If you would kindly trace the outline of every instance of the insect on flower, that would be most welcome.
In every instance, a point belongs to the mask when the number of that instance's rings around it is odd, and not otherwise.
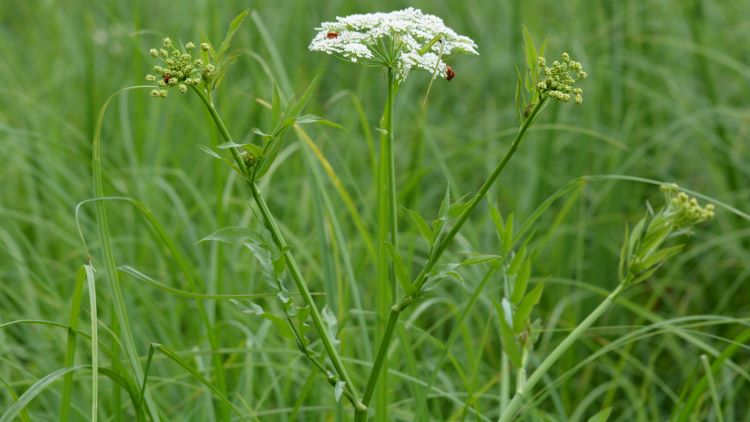
[[[456,74],[450,66],[446,66],[446,71],[445,78],[447,81],[451,81],[456,75]]]
[[[165,73],[163,76],[163,79],[164,83],[169,83],[172,77],[169,73]]]
[[[330,31],[328,33],[327,31],[326,38],[329,39],[334,39],[338,38],[339,34],[338,32]]]

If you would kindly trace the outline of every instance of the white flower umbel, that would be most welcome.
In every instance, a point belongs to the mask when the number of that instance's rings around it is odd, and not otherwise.
[[[344,17],[337,17],[335,22],[325,22],[317,29],[318,33],[309,45],[309,49],[335,55],[344,59],[369,65],[378,65],[393,68],[398,81],[403,82],[408,76],[412,69],[422,69],[432,74],[433,78],[441,76],[449,80],[456,74],[445,64],[444,59],[456,54],[478,54],[476,43],[468,37],[460,35],[445,25],[441,18],[423,13],[420,9],[408,8],[407,9],[386,13],[357,14]]]

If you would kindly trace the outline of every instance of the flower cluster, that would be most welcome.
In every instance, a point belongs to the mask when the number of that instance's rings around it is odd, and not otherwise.
[[[689,197],[686,193],[679,191],[679,187],[675,184],[664,184],[661,188],[668,200],[667,207],[665,211],[672,219],[674,226],[678,228],[686,228],[706,221],[714,217],[714,204],[708,204],[704,207],[701,207],[696,198]]]
[[[581,63],[571,59],[568,53],[564,52],[561,57],[562,62],[558,61],[554,61],[551,67],[548,67],[544,57],[538,57],[537,63],[544,78],[536,86],[542,94],[567,103],[573,96],[575,102],[580,105],[583,101],[582,92],[582,88],[574,88],[575,82],[579,79],[583,79],[587,77],[587,73],[583,70]],[[570,76],[572,71],[575,76]]]
[[[714,216],[713,205],[700,206],[695,198],[691,198],[685,193],[680,191],[676,184],[665,184],[660,187],[666,198],[666,205],[655,214],[651,212],[641,219],[634,227],[632,231],[626,231],[626,235],[621,252],[619,274],[621,282],[627,286],[642,282],[649,278],[666,260],[680,252],[684,245],[664,246],[669,239],[688,233],[691,227],[708,220]]]
[[[202,79],[208,81],[215,75],[216,70],[215,66],[199,58],[194,58],[191,53],[196,47],[194,43],[189,42],[184,45],[184,51],[178,50],[170,38],[164,38],[162,49],[151,48],[149,54],[153,57],[161,59],[163,65],[155,65],[154,70],[159,76],[147,74],[145,79],[151,82],[158,81],[159,88],[151,91],[151,95],[155,98],[165,98],[168,93],[167,88],[177,87],[181,93],[187,92],[189,86],[195,86],[201,83]],[[210,45],[206,43],[201,43],[199,48],[204,52],[210,50]]]
[[[442,19],[413,8],[408,8],[403,10],[385,13],[356,14],[344,17],[337,17],[335,22],[325,22],[315,29],[319,31],[310,44],[308,49],[335,55],[347,60],[385,66],[395,69],[397,79],[400,83],[407,78],[412,69],[422,69],[432,74],[433,78],[441,76],[449,80],[455,76],[455,72],[443,61],[444,58],[458,53],[477,54],[477,44],[468,37],[460,35],[443,23]]]

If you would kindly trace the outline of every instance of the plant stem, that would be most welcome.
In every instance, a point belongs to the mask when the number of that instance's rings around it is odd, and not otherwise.
[[[282,255],[293,280],[304,302],[310,309],[310,314],[314,327],[339,378],[346,383],[345,389],[349,392],[346,396],[357,410],[367,410],[359,399],[353,383],[325,327],[319,310],[308,288],[290,248],[282,234],[256,183],[250,179],[245,179],[251,191],[252,196],[260,210],[266,227],[270,232],[275,245]],[[195,89],[201,99],[211,115],[224,140],[230,143],[235,143],[208,94],[198,89]],[[244,171],[245,165],[235,146],[230,151],[238,167]]]
[[[469,206],[461,213],[456,222],[448,233],[438,244],[433,250],[427,263],[415,280],[413,284],[418,292],[428,280],[427,276],[432,269],[437,263],[445,250],[458,233],[471,214],[494,184],[501,173],[519,146],[529,128],[546,100],[545,96],[535,106],[519,130],[510,147],[501,161],[481,186],[475,195],[470,201]]]
[[[522,405],[526,397],[533,388],[542,378],[553,364],[571,347],[573,343],[591,327],[614,302],[617,297],[626,287],[625,283],[620,283],[576,328],[543,360],[537,368],[526,381],[522,388],[518,389],[513,398],[500,417],[498,422],[511,422]]]
[[[458,218],[454,226],[433,250],[428,261],[416,278],[413,284],[417,293],[406,297],[397,304],[391,307],[386,328],[383,334],[376,359],[371,370],[362,403],[367,406],[372,395],[372,390],[377,384],[378,378],[383,369],[383,364],[387,361],[386,357],[397,321],[402,311],[415,301],[427,280],[427,275],[436,264],[443,253],[452,240],[457,234],[462,226],[496,181],[510,159],[514,154],[523,139],[525,134],[545,102],[546,97],[534,106],[529,116],[524,122],[512,143],[510,148],[501,161],[485,181],[471,200],[469,205]]]
[[[377,336],[382,337],[388,330],[386,319],[390,322],[389,311],[395,297],[394,286],[390,274],[389,247],[398,250],[396,213],[395,208],[395,178],[393,150],[393,104],[396,90],[393,72],[393,68],[388,67],[388,88],[387,97],[381,122],[380,150],[377,180],[377,225],[376,284],[376,292]],[[386,420],[388,404],[387,355],[379,355],[382,381],[375,391],[375,414],[377,420]]]

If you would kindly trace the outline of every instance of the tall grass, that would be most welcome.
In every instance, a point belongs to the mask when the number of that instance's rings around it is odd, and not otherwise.
[[[444,263],[460,262],[470,255],[502,253],[489,203],[514,220],[515,234],[533,227],[531,287],[543,282],[546,288],[534,312],[543,329],[529,359],[530,372],[617,286],[617,268],[624,223],[633,225],[643,216],[645,203],[661,203],[653,183],[672,181],[733,208],[718,207],[716,219],[687,240],[685,251],[658,271],[646,285],[624,292],[594,326],[557,359],[524,403],[525,420],[583,420],[611,407],[611,420],[750,420],[748,402],[750,249],[747,211],[750,207],[747,97],[750,4],[746,2],[653,1],[591,2],[487,2],[419,2],[415,4],[478,42],[481,56],[457,59],[455,80],[434,82],[426,106],[421,106],[429,78],[416,74],[398,91],[393,122],[400,250],[410,271],[424,266],[430,253],[404,208],[433,219],[448,185],[455,198],[471,195],[508,150],[519,125],[514,106],[515,66],[523,63],[521,24],[550,39],[549,51],[568,49],[587,66],[586,99],[581,107],[548,107],[527,134],[528,138],[443,256]],[[0,173],[0,414],[28,420],[122,420],[155,418],[176,420],[350,420],[354,412],[346,400],[335,401],[334,390],[273,321],[245,312],[255,304],[280,313],[278,301],[254,255],[240,245],[198,241],[228,225],[261,230],[263,214],[247,205],[250,197],[241,180],[198,148],[223,142],[197,96],[175,96],[156,104],[143,89],[116,96],[103,116],[101,136],[101,193],[92,190],[92,148],[99,109],[111,93],[140,82],[150,66],[146,52],[164,36],[193,41],[201,31],[217,43],[245,2],[71,2],[11,1],[0,7],[0,93],[0,150],[5,160]],[[376,250],[376,179],[379,117],[386,99],[385,74],[309,53],[306,47],[317,23],[341,15],[406,7],[403,2],[258,2],[232,44],[239,55],[218,91],[216,105],[237,143],[251,139],[254,128],[269,127],[274,83],[285,101],[301,93],[317,75],[320,84],[306,109],[346,127],[346,131],[308,125],[288,132],[284,150],[258,186],[318,304],[327,304],[337,320],[341,359],[362,391],[377,351],[374,261]],[[503,278],[487,263],[459,269],[462,282],[444,281],[400,317],[389,352],[387,400],[390,420],[497,420],[511,399],[495,301],[503,297]],[[97,208],[106,215],[106,233],[97,228]],[[76,215],[88,249],[80,243]]]

